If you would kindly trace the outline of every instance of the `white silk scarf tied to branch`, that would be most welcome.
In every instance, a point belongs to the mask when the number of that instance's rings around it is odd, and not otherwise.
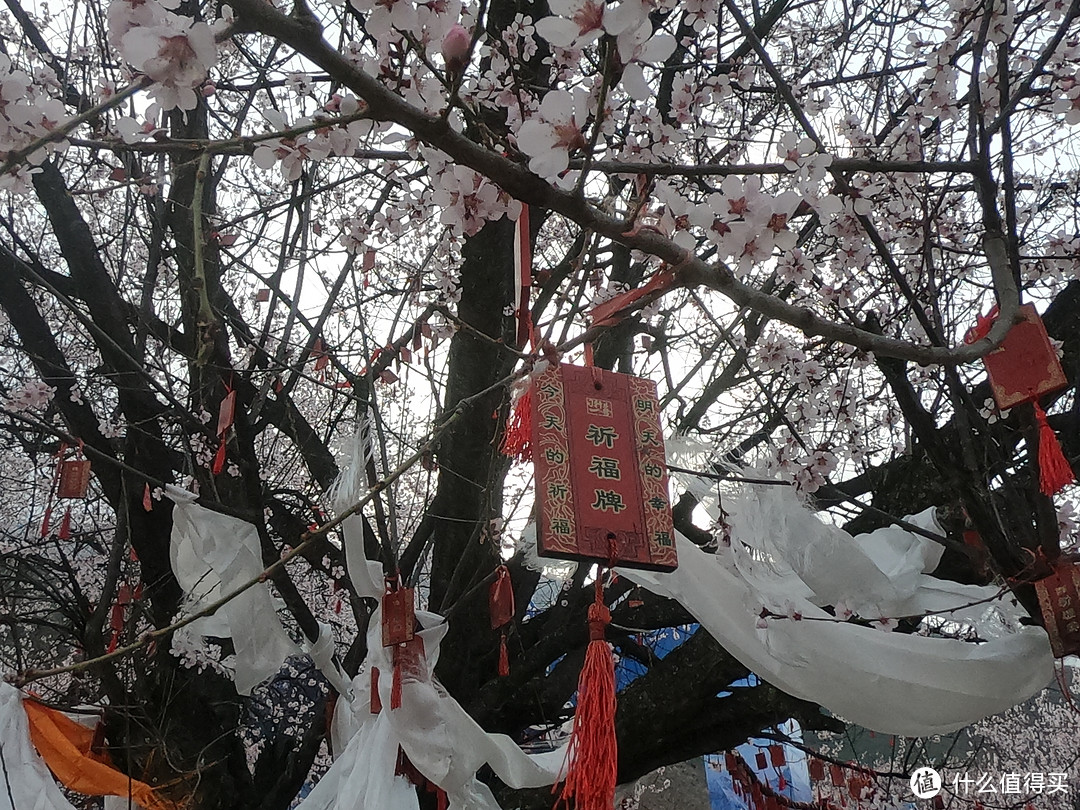
[[[171,485],[166,492],[174,502],[170,554],[172,569],[185,595],[185,613],[196,612],[234,589],[259,576],[264,569],[257,529],[252,523],[209,510],[194,503],[194,495]],[[278,671],[287,657],[301,653],[282,627],[267,584],[259,583],[234,598],[210,616],[198,619],[191,624],[192,631],[205,637],[231,638],[235,651],[235,686],[239,694],[248,695],[254,687]]]
[[[791,488],[756,486],[731,505],[732,546],[709,555],[683,537],[678,537],[679,569],[669,574],[624,570],[619,574],[684,606],[722,646],[756,674],[791,695],[820,704],[839,717],[878,732],[908,736],[926,736],[953,731],[1018,704],[1043,689],[1053,676],[1053,661],[1046,634],[1040,627],[1022,626],[1015,620],[1027,614],[1007,594],[996,600],[997,588],[962,585],[928,576],[941,559],[940,545],[896,526],[854,537],[821,521],[801,505]],[[843,602],[865,618],[921,615],[928,612],[973,625],[985,643],[893,633],[836,620],[821,607]],[[803,620],[768,619],[764,629],[756,626],[762,606],[780,614],[799,613]],[[929,512],[906,519],[924,528],[940,531]]]
[[[339,700],[330,736],[337,759],[298,810],[414,810],[418,807],[415,791],[403,777],[394,775],[399,745],[417,770],[448,794],[450,810],[498,810],[499,806],[487,786],[476,778],[476,772],[486,763],[507,784],[514,788],[542,787],[556,782],[565,758],[565,747],[543,754],[527,754],[506,735],[486,733],[431,676],[448,626],[438,614],[417,611],[426,657],[419,673],[404,675],[400,708],[389,710],[393,666],[390,648],[382,648],[381,637],[381,608],[372,616],[368,637],[368,654],[365,671],[353,681],[352,701]],[[382,710],[377,716],[370,713],[370,669],[373,665],[380,670],[379,686]]]
[[[75,810],[72,804],[64,797],[47,766],[31,742],[27,717],[22,705],[22,695],[18,689],[4,682],[0,682],[0,755],[3,767],[0,771],[0,810]]]

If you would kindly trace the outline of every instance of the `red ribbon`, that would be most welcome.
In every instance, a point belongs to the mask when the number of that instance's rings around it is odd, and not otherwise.
[[[994,305],[986,315],[978,315],[976,321],[976,325],[967,332],[964,339],[967,344],[972,344],[986,337],[999,314],[999,309],[998,305]]]

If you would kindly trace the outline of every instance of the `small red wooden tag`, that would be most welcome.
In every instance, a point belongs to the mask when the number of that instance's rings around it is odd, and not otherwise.
[[[57,498],[86,498],[91,469],[90,461],[85,459],[61,461],[57,494]]]
[[[1058,659],[1073,654],[1080,654],[1080,563],[1063,561],[1058,564],[1054,573],[1034,583],[1045,627],[1050,639],[1052,652]]]
[[[1045,394],[1065,387],[1068,382],[1041,319],[1032,304],[1019,307],[1020,320],[1012,327],[999,347],[983,357],[993,396],[999,408],[1003,410],[1025,402],[1036,400]],[[978,333],[979,326],[973,332]]]
[[[535,466],[538,512],[538,543],[541,556],[580,560],[599,560],[625,567],[669,571],[678,567],[656,387],[651,381],[594,367],[553,364],[533,380],[531,391],[531,453]]]
[[[394,591],[390,591],[384,594],[382,604],[382,642],[384,647],[389,647],[413,640],[415,625],[414,590],[410,588],[403,588]]]

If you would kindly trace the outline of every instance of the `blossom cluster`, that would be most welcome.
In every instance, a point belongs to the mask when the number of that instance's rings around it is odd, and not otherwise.
[[[6,399],[0,401],[4,409],[15,413],[33,410],[41,410],[48,406],[54,396],[56,388],[38,380],[31,380],[11,391]]]
[[[155,82],[150,92],[165,111],[176,108],[191,110],[196,107],[199,95],[196,91],[205,82],[209,69],[217,62],[217,49],[210,25],[168,10],[177,6],[179,0],[112,0],[108,10],[109,41],[132,67]]]
[[[39,165],[53,152],[63,149],[65,142],[43,142],[58,126],[69,118],[64,105],[55,95],[60,90],[55,75],[47,68],[42,68],[33,76],[16,66],[6,54],[0,53],[0,161],[6,160],[9,155],[31,149],[40,142],[40,146],[32,150],[26,159],[29,165],[21,164],[0,175],[0,191],[24,192],[28,189],[33,167]]]

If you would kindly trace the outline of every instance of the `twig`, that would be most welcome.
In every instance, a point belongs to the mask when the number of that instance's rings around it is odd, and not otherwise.
[[[149,78],[144,76],[97,106],[71,118],[45,135],[22,148],[11,152],[0,167],[0,175],[6,174],[24,161],[36,151],[51,143],[63,140],[66,135],[84,123],[99,116],[104,112],[117,106],[140,90],[152,83]]]

